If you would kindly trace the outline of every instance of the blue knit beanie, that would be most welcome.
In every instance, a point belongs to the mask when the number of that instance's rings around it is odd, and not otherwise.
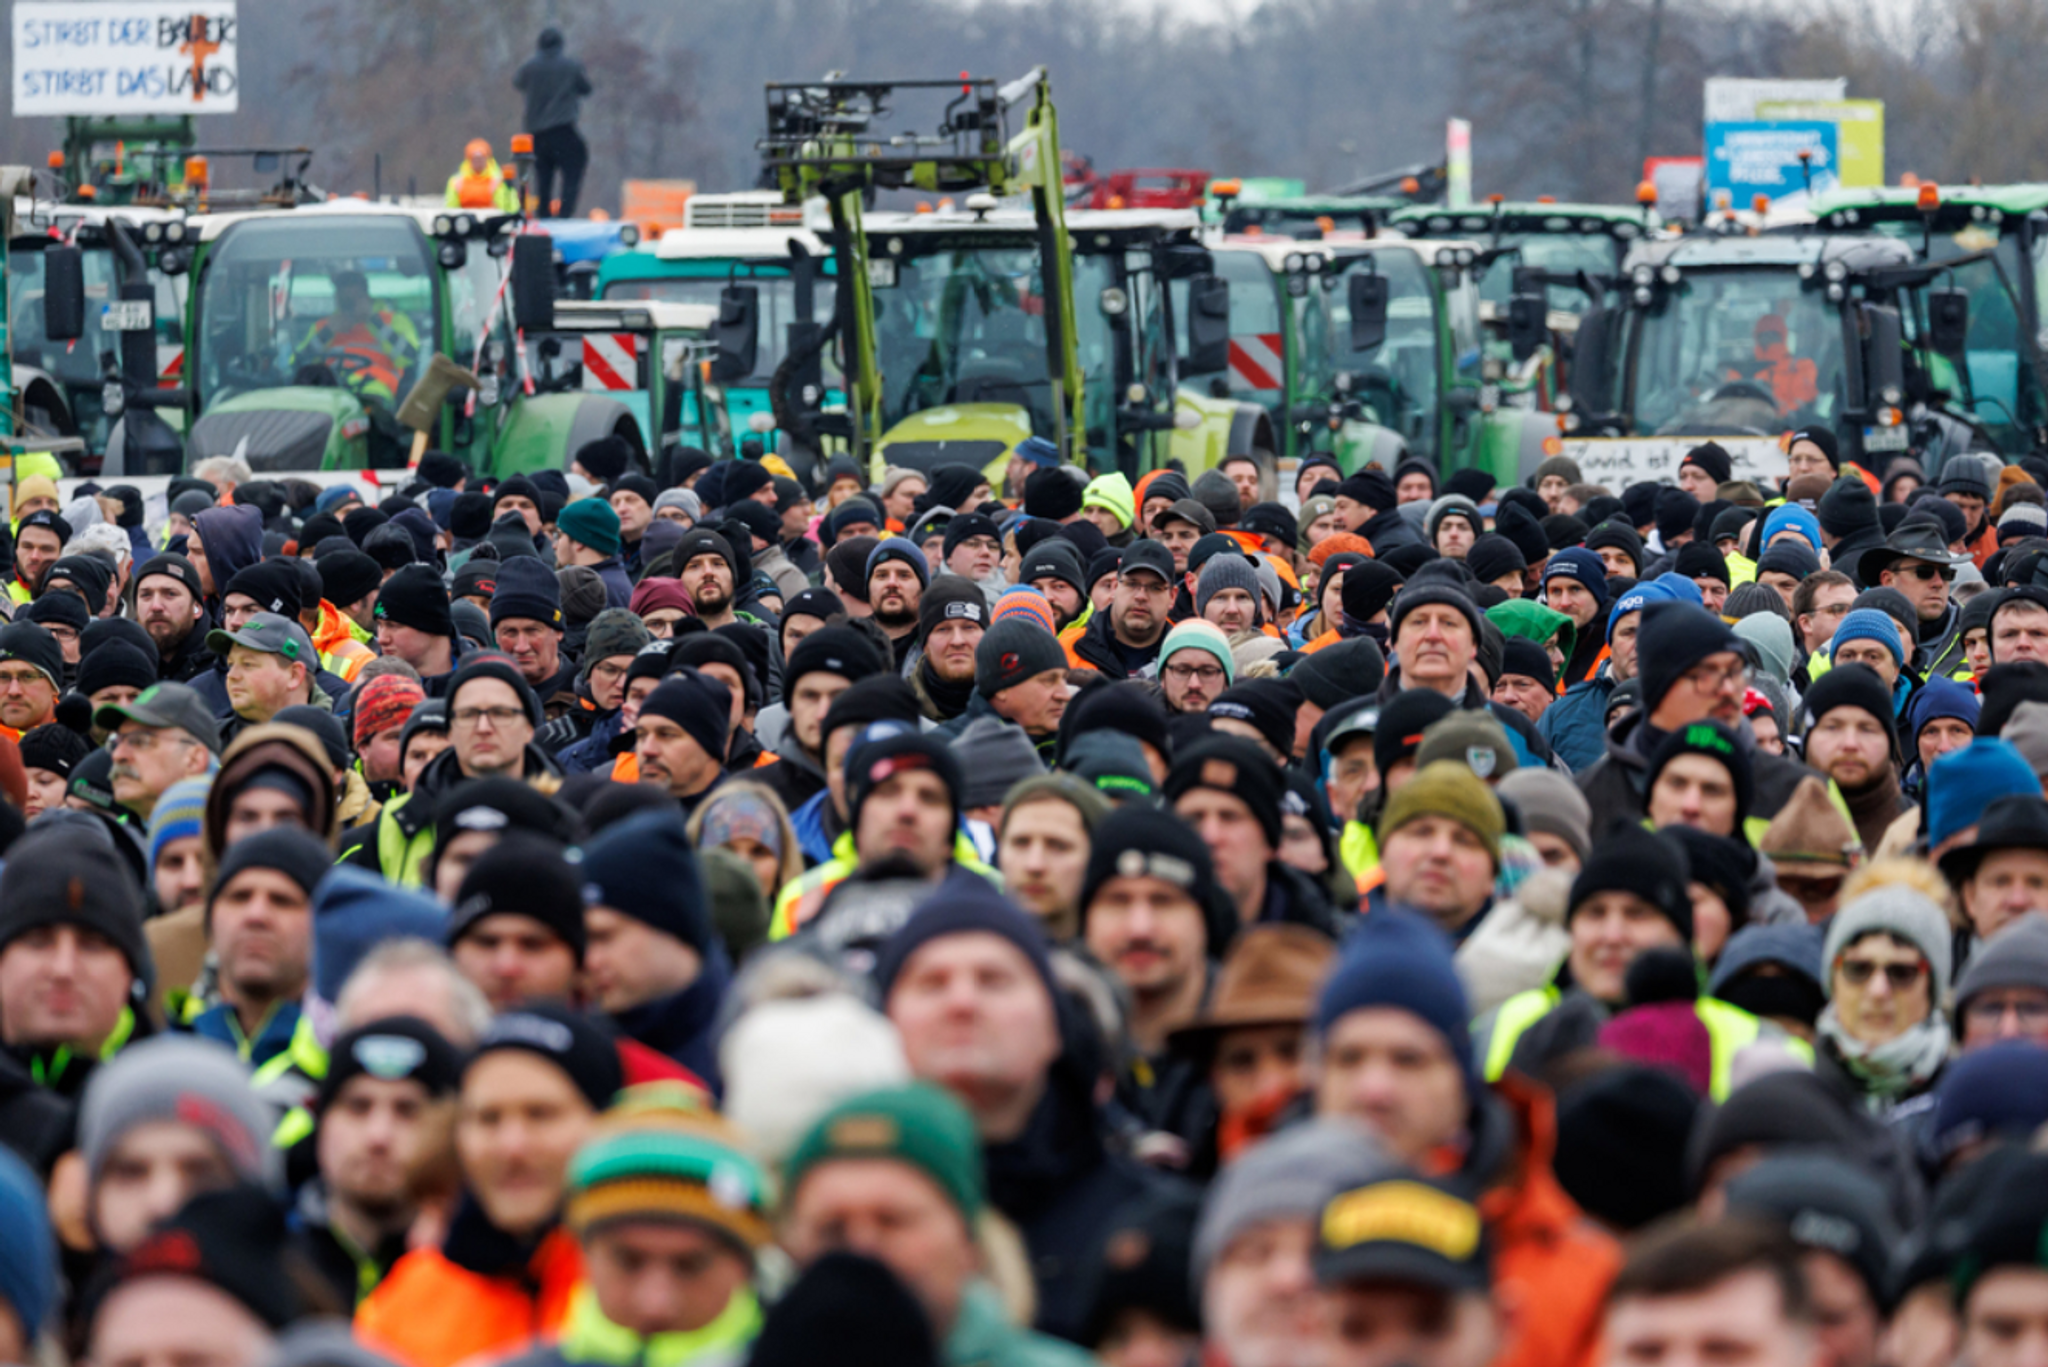
[[[1829,658],[1832,663],[1842,644],[1848,641],[1862,639],[1874,640],[1887,646],[1896,663],[1903,667],[1904,657],[1899,638],[1899,625],[1889,614],[1874,608],[1854,609],[1844,615],[1829,644]]]
[[[0,1147],[0,1227],[8,1230],[8,1237],[0,1247],[0,1299],[5,1301],[22,1327],[24,1341],[31,1350],[49,1315],[57,1294],[57,1257],[43,1191],[36,1177],[12,1152]]]
[[[1817,553],[1822,547],[1820,528],[1817,520],[1812,513],[1796,504],[1787,503],[1772,511],[1766,519],[1760,536],[1756,544],[1756,551],[1759,556],[1775,535],[1788,530],[1799,531]]]
[[[2008,742],[1995,737],[1978,736],[1970,745],[1938,757],[1927,771],[1924,824],[1930,849],[1979,821],[1985,808],[1996,798],[2013,795],[2040,796],[2040,783],[2028,761]]]
[[[958,934],[982,932],[996,935],[1012,943],[1032,964],[1057,1011],[1061,995],[1055,981],[1044,933],[1039,924],[985,879],[957,866],[941,883],[932,896],[913,909],[906,922],[881,946],[872,974],[878,998],[885,1006],[895,981],[911,955],[930,941]]]
[[[1557,551],[1549,557],[1542,572],[1542,583],[1546,585],[1554,578],[1570,578],[1584,585],[1594,596],[1596,602],[1604,604],[1610,594],[1604,563],[1596,552],[1579,545]]]
[[[348,865],[338,865],[324,877],[314,896],[312,975],[316,997],[334,1004],[349,976],[377,944],[390,939],[419,938],[439,945],[448,918],[443,906],[420,892],[397,887],[374,874]]]
[[[581,867],[585,903],[602,905],[640,921],[708,956],[716,942],[710,906],[681,814],[671,807],[646,811],[611,825],[584,846]]]
[[[1412,912],[1383,909],[1362,918],[1345,942],[1341,958],[1324,985],[1316,1006],[1314,1024],[1317,1035],[1326,1035],[1339,1018],[1357,1009],[1392,1006],[1414,1014],[1442,1034],[1467,1080],[1468,1093],[1476,1095],[1480,1083],[1476,1073],[1467,996],[1455,969],[1450,942],[1434,924]]]
[[[1638,584],[1628,590],[1615,600],[1609,609],[1607,620],[1607,630],[1610,638],[1620,618],[1634,612],[1638,612],[1652,603],[1675,601],[1667,587],[1654,581]]]

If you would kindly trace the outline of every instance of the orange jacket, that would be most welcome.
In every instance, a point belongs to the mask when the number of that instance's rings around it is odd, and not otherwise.
[[[1589,1221],[1555,1178],[1552,1167],[1556,1138],[1555,1110],[1549,1093],[1512,1075],[1493,1086],[1512,1113],[1520,1135],[1507,1175],[1481,1195],[1478,1204],[1493,1243],[1495,1287],[1518,1316],[1514,1333],[1491,1367],[1594,1367],[1599,1355],[1604,1297],[1621,1264],[1620,1244]]]
[[[331,603],[323,599],[320,604],[318,629],[313,638],[313,643],[325,667],[351,684],[365,663],[375,657],[375,652],[356,639],[347,617]]]
[[[367,1345],[409,1367],[453,1367],[480,1355],[507,1356],[557,1332],[566,1317],[571,1294],[584,1272],[580,1252],[572,1237],[558,1227],[544,1238],[518,1278],[485,1275],[452,1262],[439,1248],[418,1248],[402,1256],[383,1281],[356,1309],[354,1334]]]

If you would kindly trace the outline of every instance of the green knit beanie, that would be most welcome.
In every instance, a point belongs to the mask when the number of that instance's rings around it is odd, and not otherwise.
[[[1425,816],[1443,816],[1467,827],[1479,837],[1498,869],[1500,844],[1505,832],[1505,818],[1498,800],[1484,782],[1465,764],[1452,760],[1441,760],[1425,765],[1395,792],[1383,811],[1377,837],[1383,850],[1390,835],[1402,826]]]
[[[810,1170],[822,1162],[845,1158],[881,1158],[898,1160],[924,1171],[954,1203],[970,1223],[978,1216],[984,1200],[982,1153],[972,1120],[958,1101],[937,1085],[920,1082],[864,1093],[839,1104],[818,1120],[799,1142],[785,1168],[785,1192],[794,1194]]]

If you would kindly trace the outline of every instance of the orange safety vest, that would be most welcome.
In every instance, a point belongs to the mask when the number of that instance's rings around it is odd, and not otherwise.
[[[478,174],[468,173],[466,162],[464,171],[458,173],[456,181],[456,207],[475,209],[490,209],[496,206],[502,178],[485,173]]]
[[[344,331],[335,331],[335,318],[322,319],[299,349],[299,353],[337,351],[362,357],[367,364],[366,373],[374,384],[395,398],[403,374],[417,350],[392,324],[393,315],[387,310],[378,310],[367,323],[358,324]]]

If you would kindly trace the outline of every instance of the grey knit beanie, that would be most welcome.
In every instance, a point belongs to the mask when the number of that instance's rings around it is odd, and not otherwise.
[[[276,1119],[252,1089],[250,1071],[224,1046],[186,1036],[161,1036],[133,1044],[93,1072],[84,1093],[79,1122],[79,1146],[86,1160],[90,1182],[96,1183],[116,1144],[136,1126],[154,1121],[178,1121],[198,1128],[214,1141],[241,1179],[277,1191],[282,1185],[282,1151],[270,1142]]]
[[[1833,968],[1841,954],[1860,937],[1875,932],[1889,933],[1915,946],[1928,961],[1933,977],[1933,1002],[1940,1003],[1948,994],[1952,962],[1951,930],[1945,912],[1927,897],[1902,886],[1884,886],[1863,894],[1840,908],[1829,926],[1823,951],[1824,990],[1831,990]]]
[[[1215,594],[1225,588],[1236,588],[1245,591],[1257,605],[1262,597],[1257,570],[1250,560],[1235,554],[1215,554],[1201,569],[1195,594],[1197,615],[1201,614]]]
[[[587,680],[590,668],[599,661],[613,657],[637,655],[653,638],[640,618],[626,608],[606,608],[591,620],[586,633],[579,679]]]
[[[1210,1186],[1195,1234],[1191,1267],[1195,1289],[1200,1289],[1211,1266],[1241,1232],[1270,1219],[1318,1219],[1323,1208],[1335,1195],[1404,1171],[1367,1130],[1342,1118],[1328,1118],[1289,1127],[1254,1147],[1226,1167]]]

